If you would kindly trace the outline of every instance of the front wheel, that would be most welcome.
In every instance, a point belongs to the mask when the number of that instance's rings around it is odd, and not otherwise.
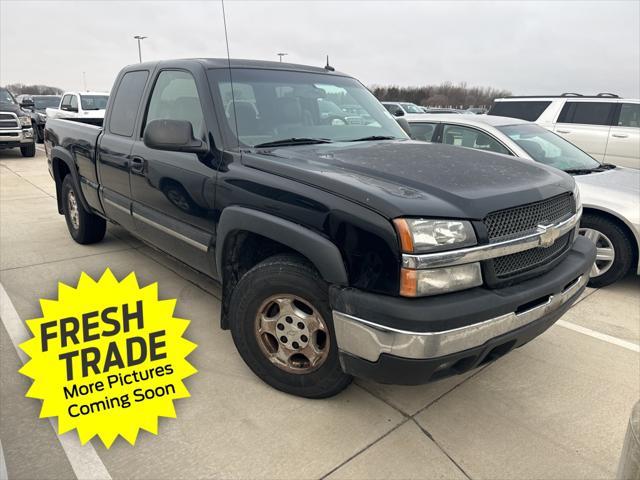
[[[309,398],[325,398],[337,394],[349,385],[351,377],[343,372],[340,366],[328,299],[327,286],[314,268],[300,257],[288,254],[270,257],[257,265],[244,275],[233,290],[230,305],[230,327],[235,345],[242,358],[255,374],[271,386],[287,393]]]
[[[20,147],[21,155],[24,157],[34,157],[36,153],[36,146],[35,142],[27,145],[23,146]]]
[[[66,175],[62,184],[62,206],[68,229],[72,237],[77,243],[84,244],[90,244],[99,242],[104,238],[106,231],[106,220],[85,210],[81,203],[73,181],[71,175]]]
[[[591,270],[590,287],[597,288],[609,285],[617,281],[627,274],[631,266],[633,255],[632,245],[626,233],[619,225],[607,218],[596,214],[589,213],[582,216],[579,233],[589,239],[596,245],[597,251],[596,260]]]

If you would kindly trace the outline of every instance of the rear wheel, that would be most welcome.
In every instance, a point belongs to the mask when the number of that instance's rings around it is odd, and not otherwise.
[[[254,373],[271,386],[288,393],[309,398],[322,398],[335,395],[349,385],[351,377],[343,372],[340,366],[327,293],[328,288],[315,269],[303,259],[294,255],[275,255],[257,265],[244,275],[235,287],[231,297],[230,326],[234,342],[241,356]]]
[[[592,268],[589,286],[596,288],[607,286],[622,278],[630,269],[633,256],[632,245],[624,230],[612,220],[596,214],[584,214],[580,224],[579,233],[589,239],[596,245],[597,251],[596,260]]]
[[[90,244],[99,242],[104,238],[106,231],[106,220],[85,210],[80,201],[72,179],[71,175],[66,175],[62,184],[62,206],[69,232],[74,240],[81,244]]]
[[[36,153],[36,146],[35,142],[24,146],[20,146],[20,150],[23,157],[34,157]]]

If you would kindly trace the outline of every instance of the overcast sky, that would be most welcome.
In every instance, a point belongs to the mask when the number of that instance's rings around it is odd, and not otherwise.
[[[628,97],[640,97],[640,1],[537,1],[533,2],[399,1],[225,1],[231,57],[277,60],[276,52],[288,52],[287,61],[323,66],[327,53],[336,69],[354,75],[367,85],[420,85],[450,82],[507,89],[516,94],[552,94],[570,91],[583,93],[612,92]],[[221,5],[219,1],[58,1],[0,0],[0,83],[42,83],[70,90],[83,88],[82,72],[86,72],[87,88],[108,91],[120,67],[139,61],[134,33],[149,36],[142,45],[143,60],[195,57],[226,57]]]

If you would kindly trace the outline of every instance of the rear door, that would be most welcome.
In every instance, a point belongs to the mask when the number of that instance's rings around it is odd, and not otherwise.
[[[148,241],[200,271],[217,276],[209,251],[216,231],[217,215],[214,209],[216,171],[217,165],[212,159],[215,154],[214,136],[210,132],[214,123],[209,116],[209,128],[202,105],[213,105],[205,78],[198,83],[195,76],[205,73],[176,68],[159,70],[145,108],[146,113],[140,126],[132,153],[133,164],[131,179],[134,218],[138,234]],[[165,119],[191,122],[194,137],[202,140],[209,145],[212,153],[202,154],[158,150],[147,147],[143,140],[145,126],[152,121]]]
[[[598,160],[603,161],[606,153],[610,130],[616,109],[616,102],[592,100],[588,101],[567,101],[559,115],[554,131]]]
[[[609,137],[605,157],[605,161],[618,165],[638,169],[640,169],[640,103],[634,103],[621,101],[618,106],[614,121],[609,133]]]
[[[139,113],[143,93],[150,74],[149,70],[141,69],[126,72],[120,79],[115,89],[115,94],[107,117],[104,123],[104,132],[98,145],[97,164],[102,203],[107,216],[129,230],[135,230],[131,209],[130,171],[132,165],[131,152],[133,147],[136,119]]]

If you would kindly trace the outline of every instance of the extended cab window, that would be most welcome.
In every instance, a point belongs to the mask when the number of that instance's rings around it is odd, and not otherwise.
[[[70,106],[70,103],[72,95],[64,95],[63,99],[61,103],[61,107],[62,109],[71,107]]]
[[[125,74],[122,79],[118,88],[111,110],[111,114],[109,122],[109,131],[114,134],[130,137],[133,133],[137,113],[147,79],[148,75],[148,71],[133,71]]]
[[[71,95],[70,101],[69,105],[71,110],[77,111],[78,109],[78,103],[77,96],[75,95]]]
[[[495,102],[488,113],[488,115],[501,116],[516,118],[528,121],[536,121],[551,103],[550,101],[502,101],[498,102]]]
[[[623,103],[621,107],[619,118],[617,125],[624,127],[640,127],[640,104]]]
[[[200,99],[198,95],[195,81],[190,73],[182,71],[162,71],[157,78],[148,106],[145,126],[152,121],[164,119],[187,121],[191,123],[194,137],[199,138],[203,136],[204,120]]]
[[[594,125],[611,125],[615,103],[599,102],[567,102],[562,110],[558,119],[558,123],[568,123]]]
[[[443,130],[442,143],[498,153],[505,154],[511,154],[505,147],[492,137],[476,129],[455,125],[445,125]]]

